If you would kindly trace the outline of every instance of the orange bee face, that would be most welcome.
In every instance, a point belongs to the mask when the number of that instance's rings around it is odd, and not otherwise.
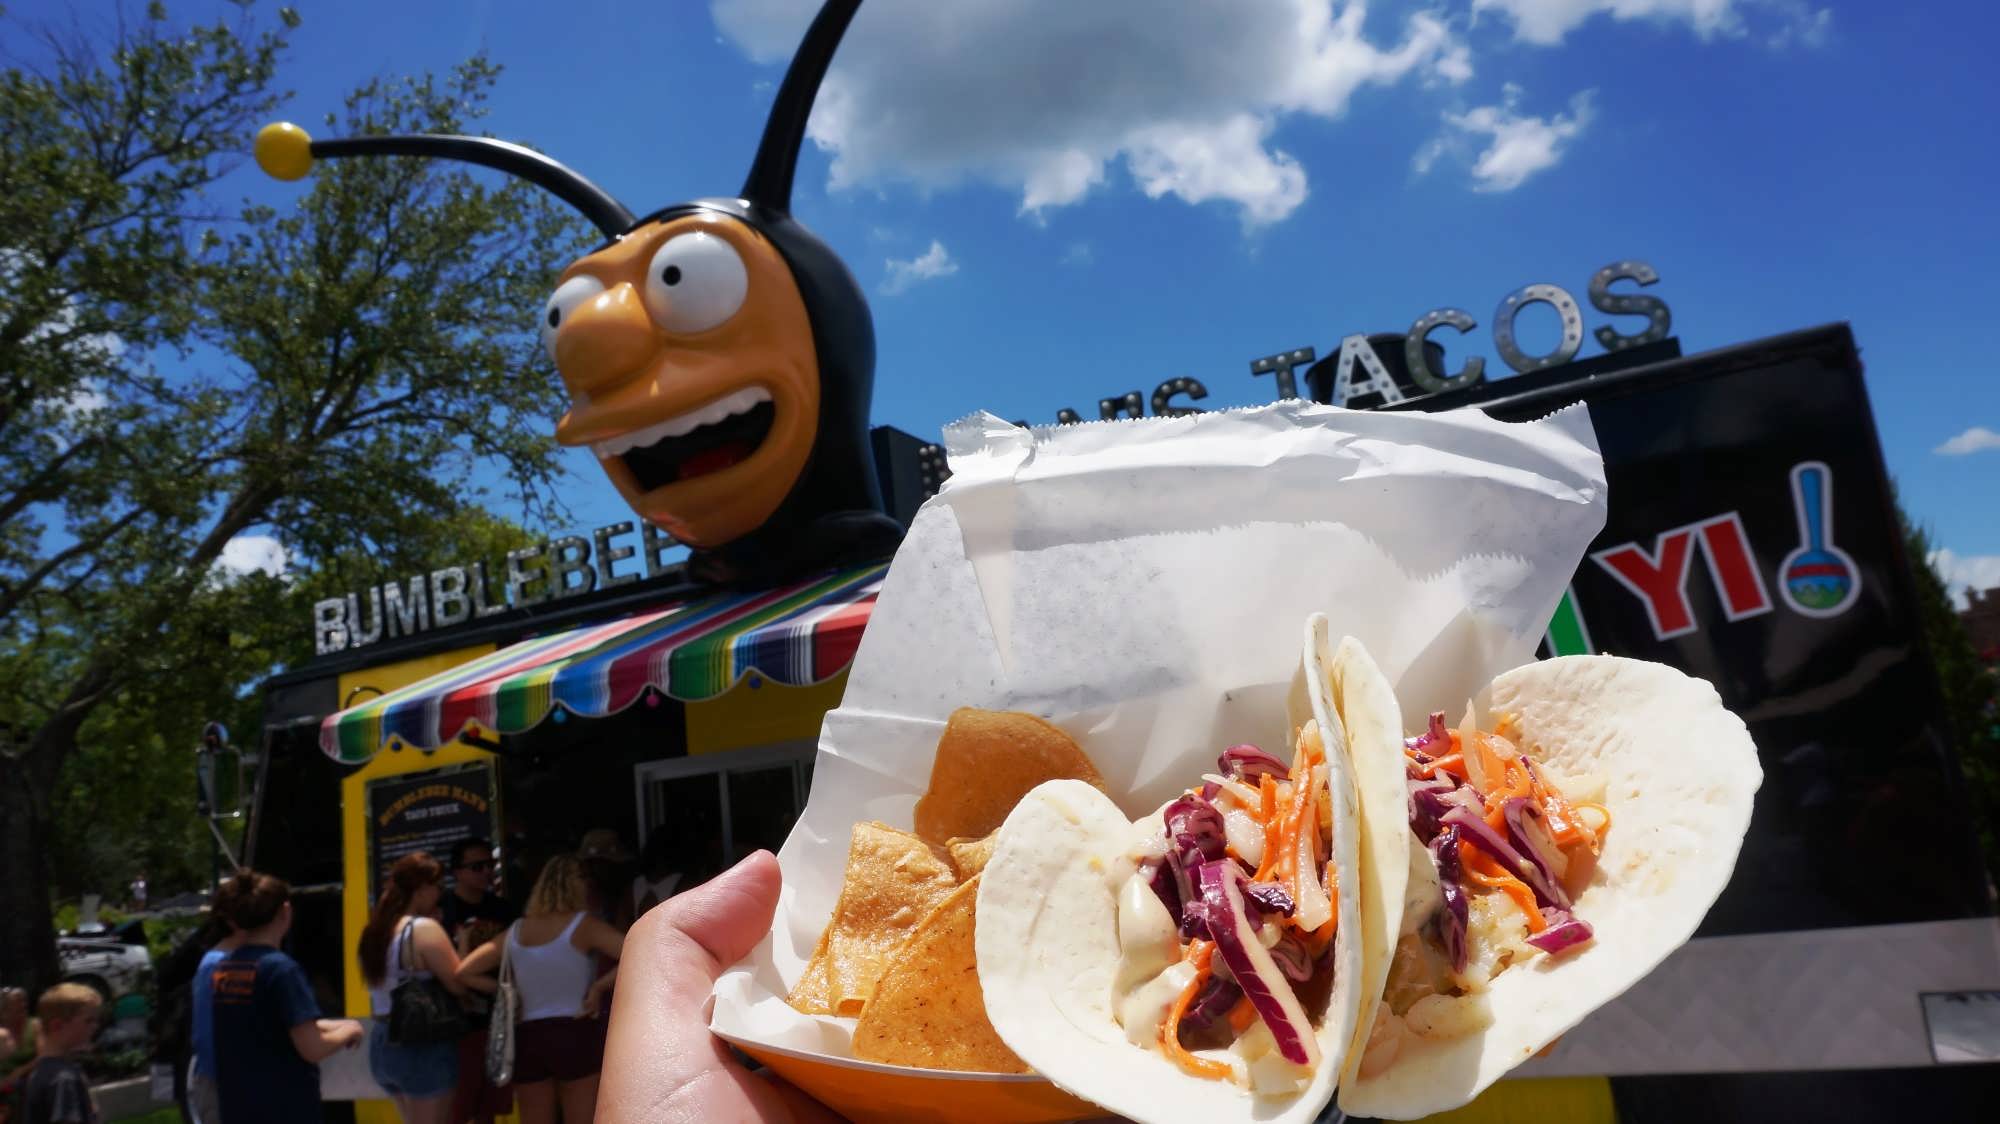
[[[734,216],[698,209],[645,225],[569,266],[543,311],[542,335],[572,400],[555,434],[562,445],[589,445],[622,497],[637,512],[691,547],[708,548],[732,541],[763,525],[791,492],[811,458],[819,428],[821,379],[807,308],[791,269],[767,236]]]

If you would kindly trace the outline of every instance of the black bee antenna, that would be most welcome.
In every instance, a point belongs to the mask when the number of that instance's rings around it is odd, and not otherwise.
[[[256,161],[267,173],[279,179],[296,180],[306,175],[315,159],[380,155],[440,158],[492,168],[537,185],[574,207],[611,239],[631,229],[636,217],[611,195],[575,171],[549,157],[522,146],[490,138],[452,135],[373,135],[314,141],[303,129],[288,123],[273,123],[259,132],[255,146]]]
[[[795,170],[815,96],[838,46],[861,0],[827,0],[809,27],[781,85],[740,198],[788,214]]]

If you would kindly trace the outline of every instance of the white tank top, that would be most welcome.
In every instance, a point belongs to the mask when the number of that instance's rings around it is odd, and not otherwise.
[[[586,914],[579,912],[573,916],[558,936],[544,944],[524,945],[519,941],[518,926],[510,928],[507,938],[513,973],[520,1000],[522,1021],[579,1016],[584,997],[596,976],[590,956],[571,945],[573,934]]]
[[[425,969],[407,966],[417,960],[416,949],[407,946],[414,929],[410,919],[406,917],[401,920],[387,952],[387,968],[381,985],[369,988],[372,1014],[381,1019],[391,1012],[393,990],[406,980],[430,978],[434,974]]]

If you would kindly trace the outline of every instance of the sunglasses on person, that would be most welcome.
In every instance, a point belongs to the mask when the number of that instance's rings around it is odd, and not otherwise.
[[[474,871],[484,871],[489,872],[497,867],[497,859],[489,859],[462,864],[459,869]]]

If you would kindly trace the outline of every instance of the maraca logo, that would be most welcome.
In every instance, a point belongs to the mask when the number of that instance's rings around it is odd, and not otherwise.
[[[1780,567],[1779,593],[1792,610],[1810,617],[1832,617],[1848,609],[1861,591],[1860,573],[1852,558],[1833,545],[1832,474],[1825,462],[1811,461],[1795,465],[1791,472],[1791,484],[1802,544],[1785,557]]]

